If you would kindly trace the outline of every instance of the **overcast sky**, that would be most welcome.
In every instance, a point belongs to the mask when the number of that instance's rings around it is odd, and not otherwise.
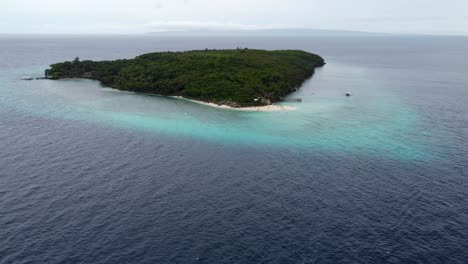
[[[78,34],[89,33],[143,33],[147,32],[201,29],[221,30],[295,28],[326,29],[397,33],[447,34],[459,34],[468,35],[468,0],[294,0],[233,0],[229,1],[219,0],[0,0],[0,33],[74,33]]]

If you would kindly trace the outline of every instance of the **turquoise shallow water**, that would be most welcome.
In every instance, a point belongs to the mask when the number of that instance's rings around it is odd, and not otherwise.
[[[158,38],[150,36],[0,36],[0,239],[0,263],[96,263],[100,264],[153,263],[432,263],[468,263],[468,85],[468,38],[407,36],[367,37],[261,38]],[[265,49],[301,49],[322,55],[328,63],[292,97],[303,97],[303,103],[284,103],[298,108],[294,112],[243,112],[213,108],[177,99],[116,91],[87,80],[20,81],[22,75],[41,76],[46,65],[78,56],[82,59],[108,59],[127,58],[153,51],[217,48],[234,48],[238,46]],[[354,94],[349,99],[343,95],[347,90]]]
[[[58,81],[38,80],[27,82],[18,80],[21,71],[10,72],[5,78],[10,80],[10,85],[5,88],[13,92],[4,93],[2,100],[12,108],[32,114],[57,118],[83,120],[100,124],[159,133],[177,137],[192,137],[202,140],[213,141],[223,144],[264,144],[272,146],[325,151],[329,150],[373,155],[392,156],[407,159],[427,158],[428,153],[423,145],[412,138],[409,146],[400,135],[418,133],[415,126],[418,117],[417,113],[404,103],[381,82],[373,78],[371,70],[333,62],[318,70],[313,78],[305,82],[302,88],[290,97],[299,97],[303,99],[303,103],[280,103],[296,107],[295,111],[269,112],[247,112],[219,109],[170,98],[123,92],[100,86],[98,82],[86,80],[62,80]],[[35,76],[41,76],[41,69],[27,71],[21,70]],[[349,98],[344,96],[345,91],[352,91],[353,96]]]

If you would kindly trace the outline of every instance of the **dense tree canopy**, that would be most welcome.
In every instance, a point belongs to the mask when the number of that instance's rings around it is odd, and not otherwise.
[[[74,60],[51,65],[45,72],[46,77],[53,79],[68,78],[86,78],[98,80],[104,85],[122,90],[169,95],[177,95],[204,101],[227,104],[238,106],[248,106],[260,104],[266,104],[277,101],[296,89],[308,78],[312,76],[315,68],[324,65],[324,61],[320,56],[302,51],[293,50],[270,51],[243,49],[234,50],[210,50],[179,52],[164,52],[145,54],[132,59],[109,61],[80,61],[78,57]]]

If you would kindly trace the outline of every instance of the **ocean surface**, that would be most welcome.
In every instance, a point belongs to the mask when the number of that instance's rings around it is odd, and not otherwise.
[[[283,38],[188,38],[145,36],[25,36],[3,35],[0,39],[0,263],[371,263],[468,263],[468,37],[386,36]],[[327,63],[291,97],[302,97],[303,103],[282,103],[297,107],[296,111],[274,112],[244,112],[214,108],[176,99],[117,91],[88,80],[20,80],[23,75],[41,77],[50,63],[79,58],[95,60],[129,58],[152,51],[237,48],[300,49],[323,55]],[[349,90],[353,97],[343,96]]]

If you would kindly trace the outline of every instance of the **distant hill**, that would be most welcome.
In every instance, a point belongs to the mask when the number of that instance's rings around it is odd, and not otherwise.
[[[302,37],[313,36],[356,36],[379,35],[388,35],[383,33],[374,33],[355,31],[326,30],[314,29],[278,29],[256,30],[220,30],[198,29],[193,30],[179,31],[153,32],[146,33],[151,35],[172,36],[262,36],[266,37],[270,36],[272,37],[287,36],[291,37],[292,36]]]
[[[127,60],[105,61],[81,61],[77,59],[52,65],[45,72],[46,78],[54,79],[69,78],[84,78],[98,80],[104,85],[122,90],[165,95],[182,96],[186,98],[227,105],[235,107],[263,105],[267,105],[280,100],[285,96],[299,88],[306,79],[312,76],[316,68],[325,65],[323,58],[314,54],[297,50],[285,50],[273,51],[242,49],[234,50],[208,50],[181,52],[162,52],[146,54]]]

